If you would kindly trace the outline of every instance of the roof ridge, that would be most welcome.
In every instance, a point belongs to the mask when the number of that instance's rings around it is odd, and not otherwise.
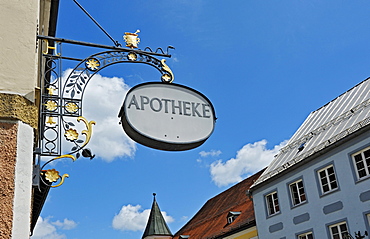
[[[207,200],[207,201],[196,213],[188,222],[175,233],[175,235],[179,235],[184,233],[193,231],[203,226],[203,225],[207,225],[214,220],[217,219],[218,221],[215,226],[219,227],[221,215],[225,215],[225,224],[221,225],[225,227],[227,214],[230,211],[241,211],[243,220],[247,219],[248,222],[255,220],[253,208],[253,202],[248,197],[246,193],[251,186],[263,172],[267,168],[264,168],[246,178],[222,192]],[[230,200],[229,196],[235,191],[238,195],[238,199]],[[223,203],[221,207],[215,209],[214,204],[217,203]],[[231,204],[224,204],[225,200],[233,201]],[[210,211],[214,212],[212,216],[208,216]],[[242,199],[241,195],[245,195]],[[236,209],[240,206],[239,210]],[[232,225],[233,229],[235,227]]]
[[[225,214],[225,211],[221,211],[221,212],[215,214],[211,217],[207,217],[203,219],[199,220],[196,220],[198,221],[194,223],[193,226],[190,226],[189,229],[196,227],[200,224],[202,224],[208,221],[212,220],[216,217],[221,216],[219,215]],[[237,204],[235,205],[234,203],[233,207],[230,208],[235,208],[235,207],[240,205],[241,204]],[[194,215],[193,219],[195,217]],[[242,212],[244,211],[239,211]]]
[[[311,131],[307,134],[280,149],[280,152],[285,153],[291,150],[296,148],[297,145],[302,145],[302,144],[307,142],[315,135],[317,135],[335,125],[343,121],[343,120],[347,120],[357,113],[361,110],[362,110],[369,105],[370,105],[370,98],[366,100],[356,105],[356,106],[340,115],[329,121],[328,121]]]
[[[317,111],[318,111],[326,106],[340,97],[345,94],[357,87],[362,84],[366,81],[370,79],[370,77],[369,77],[364,80],[360,82],[351,88],[341,94],[325,104],[317,109],[311,112],[312,113],[316,112]]]

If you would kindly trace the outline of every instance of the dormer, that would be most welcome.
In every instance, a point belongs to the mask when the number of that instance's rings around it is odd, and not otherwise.
[[[227,216],[227,223],[230,224],[242,213],[240,212],[238,212],[230,211]]]

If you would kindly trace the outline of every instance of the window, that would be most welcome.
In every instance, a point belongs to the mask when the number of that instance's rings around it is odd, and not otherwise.
[[[302,179],[295,182],[290,184],[289,187],[291,195],[293,205],[295,206],[300,204],[306,201],[306,197],[304,188]]]
[[[240,212],[236,212],[230,211],[228,214],[227,218],[228,224],[230,224],[242,213]]]
[[[298,235],[298,239],[313,239],[313,235],[312,232],[308,232],[303,234]]]
[[[277,192],[275,191],[265,196],[266,198],[266,202],[268,211],[268,215],[272,215],[277,213],[280,212],[279,204],[278,199]]]
[[[334,190],[338,188],[338,186],[333,165],[330,165],[318,171],[318,174],[322,191],[322,193],[326,193]]]
[[[370,149],[368,148],[364,150],[357,153],[352,156],[357,174],[358,179],[360,179],[366,177],[370,175]]]
[[[348,231],[347,227],[346,222],[342,222],[337,224],[329,226],[330,233],[331,237],[331,239],[343,239],[347,238],[348,232]]]

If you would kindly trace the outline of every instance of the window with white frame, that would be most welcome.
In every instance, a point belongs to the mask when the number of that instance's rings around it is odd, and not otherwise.
[[[357,153],[352,155],[354,166],[355,164],[355,167],[358,179],[361,179],[366,177],[370,175],[370,148],[367,148]]]
[[[308,232],[306,233],[305,233],[298,235],[298,239],[313,239],[313,233],[312,232]]]
[[[347,238],[348,234],[348,230],[346,222],[343,222],[329,226],[330,234],[331,235],[331,239],[343,239]]]
[[[318,174],[321,187],[322,191],[322,193],[326,193],[334,190],[338,188],[338,184],[336,178],[336,177],[333,164],[318,171]]]
[[[300,204],[306,202],[306,196],[304,188],[302,179],[300,180],[299,180],[290,184],[289,187],[292,200],[293,205],[295,206]]]
[[[277,192],[275,191],[265,196],[266,200],[267,207],[268,213],[268,215],[273,215],[281,211],[279,205]]]

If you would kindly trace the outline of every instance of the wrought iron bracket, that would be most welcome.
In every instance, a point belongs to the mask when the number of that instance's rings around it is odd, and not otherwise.
[[[68,174],[60,176],[58,171],[54,169],[44,169],[47,165],[55,160],[69,158],[74,161],[82,155],[91,159],[95,156],[86,146],[90,141],[95,121],[90,121],[82,116],[83,98],[86,87],[94,75],[101,70],[112,65],[122,63],[138,63],[150,65],[158,70],[161,75],[161,81],[165,83],[172,83],[174,79],[174,75],[166,63],[166,59],[158,59],[157,56],[168,57],[172,57],[168,53],[169,49],[173,49],[173,47],[169,46],[166,53],[159,47],[154,53],[148,46],[144,51],[132,48],[137,47],[127,44],[130,48],[115,47],[51,37],[41,36],[36,37],[43,42],[41,51],[41,56],[45,64],[45,69],[41,70],[40,77],[41,95],[39,111],[39,129],[38,133],[39,139],[38,148],[35,152],[36,162],[34,166],[33,185],[39,187],[41,182],[52,187],[56,187],[61,185]],[[71,72],[66,79],[62,79],[62,71],[61,66],[62,60],[79,60],[77,59],[63,56],[61,51],[63,43],[72,44],[109,49],[109,50],[94,54],[80,61]],[[68,153],[64,153],[65,149],[61,146],[66,142],[73,144]],[[41,166],[41,157],[47,157],[52,158]],[[83,123],[84,129],[79,131],[77,123]],[[129,33],[132,35],[138,35],[135,33]],[[58,185],[51,185],[56,182]]]

